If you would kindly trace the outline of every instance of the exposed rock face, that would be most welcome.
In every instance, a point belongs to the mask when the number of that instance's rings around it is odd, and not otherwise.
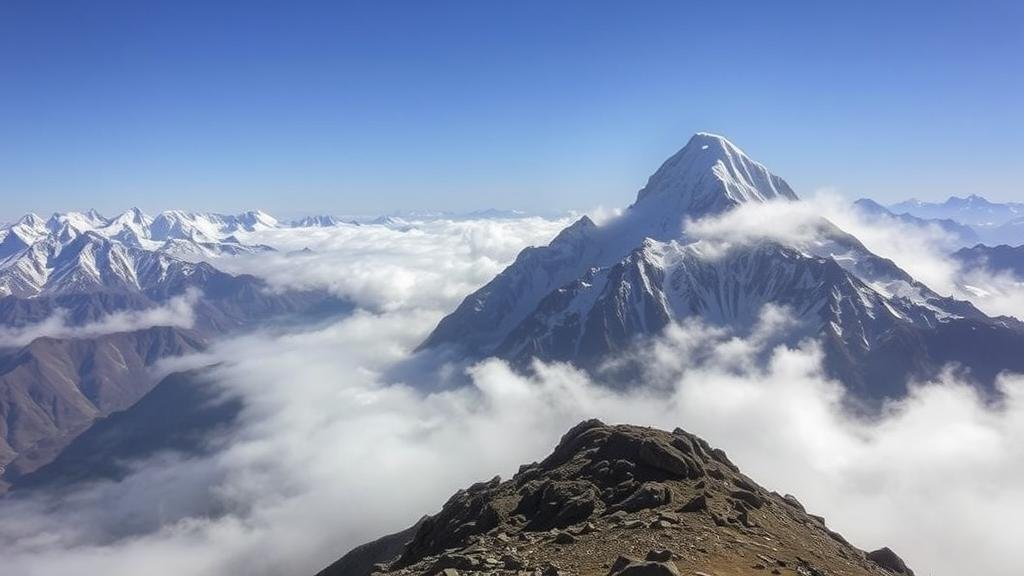
[[[454,574],[472,572],[503,574],[654,575],[747,573],[880,575],[906,568],[880,553],[873,559],[827,528],[820,518],[807,514],[795,499],[767,491],[739,472],[722,451],[711,448],[704,440],[678,429],[671,433],[633,426],[609,426],[592,419],[572,428],[545,461],[523,466],[511,480],[492,479],[457,492],[437,514],[423,519],[414,533],[403,533],[406,543],[397,554],[377,556],[373,572],[385,574]],[[320,576],[354,576],[368,573],[357,570],[324,571]],[[366,548],[360,547],[357,551],[365,565]]]
[[[900,557],[887,547],[882,548],[868,553],[866,556],[880,566],[896,574],[904,574],[908,576],[914,576],[914,572],[910,569]]]

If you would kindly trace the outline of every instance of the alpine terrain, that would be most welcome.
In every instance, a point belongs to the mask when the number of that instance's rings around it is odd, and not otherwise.
[[[30,214],[0,231],[0,487],[50,462],[77,436],[101,418],[130,407],[146,395],[164,375],[159,361],[203,350],[216,336],[285,316],[316,314],[345,310],[348,305],[321,291],[276,292],[255,276],[226,274],[204,260],[181,257],[185,255],[205,258],[270,250],[269,246],[241,244],[233,234],[276,226],[276,220],[261,212],[249,212],[236,216],[168,211],[153,219],[135,208],[109,220],[95,212],[56,214],[46,220]]]
[[[510,575],[641,576],[780,574],[805,576],[914,574],[897,555],[885,547],[867,554],[827,527],[823,518],[809,514],[795,497],[768,491],[740,472],[723,451],[682,430],[669,432],[633,426],[610,426],[591,419],[568,430],[550,456],[540,462],[522,466],[510,480],[493,479],[456,492],[435,515],[425,517],[409,529],[356,548],[322,571],[318,576],[413,575],[506,574]]]
[[[959,365],[987,388],[1001,369],[1024,369],[1024,328],[1013,318],[990,318],[969,303],[937,294],[893,263],[870,252],[860,241],[823,218],[816,223],[812,241],[793,243],[765,240],[723,242],[695,237],[688,229],[689,222],[722,214],[743,204],[797,201],[797,196],[787,183],[721,136],[699,132],[652,175],[631,206],[619,217],[599,226],[585,216],[561,232],[548,246],[525,248],[508,268],[463,301],[456,310],[442,320],[423,343],[420,349],[445,349],[459,356],[480,357],[495,355],[527,367],[531,359],[572,362],[587,369],[598,369],[605,361],[660,333],[667,324],[693,318],[743,332],[753,326],[766,304],[785,306],[799,323],[791,342],[810,336],[822,341],[829,371],[861,399],[872,402],[905,394],[907,378],[932,376],[947,364]]]

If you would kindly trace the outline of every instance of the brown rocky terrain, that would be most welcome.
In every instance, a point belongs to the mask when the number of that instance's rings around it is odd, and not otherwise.
[[[88,339],[60,338],[39,338],[23,348],[6,354],[0,353],[0,466],[6,466],[4,478],[29,472],[51,460],[67,443],[98,418],[130,406],[151,389],[158,382],[152,371],[157,360],[201,350],[206,344],[203,338],[193,331],[170,327],[153,327],[139,331],[110,334]]]
[[[891,550],[885,548],[867,554],[827,527],[823,519],[807,513],[795,497],[768,491],[741,473],[721,450],[715,449],[699,438],[677,428],[673,433],[627,425],[611,426],[592,419],[573,427],[544,461],[523,466],[510,480],[491,479],[455,493],[437,514],[425,518],[410,529],[359,547],[321,572],[318,576],[354,576],[371,572],[384,575],[530,574],[540,576],[575,575],[656,576],[663,575],[722,576],[758,574],[813,576],[914,574]]]

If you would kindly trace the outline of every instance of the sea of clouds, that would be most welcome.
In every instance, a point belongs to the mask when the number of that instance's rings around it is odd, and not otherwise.
[[[596,384],[570,366],[536,364],[533,375],[521,375],[499,360],[448,367],[467,378],[468,386],[442,389],[422,387],[414,371],[396,371],[443,315],[510,262],[523,246],[547,243],[569,220],[535,219],[425,222],[405,231],[376,226],[266,231],[254,239],[281,249],[277,255],[216,261],[229,271],[258,273],[278,288],[325,287],[356,302],[358,310],[340,321],[310,327],[252,333],[218,342],[202,362],[218,362],[209,384],[245,401],[239,423],[225,448],[203,458],[163,454],[136,466],[137,472],[117,484],[100,483],[60,497],[46,494],[0,502],[0,572],[30,576],[69,573],[92,575],[313,574],[355,545],[403,528],[436,509],[457,489],[496,474],[509,477],[520,464],[544,458],[567,428],[586,418],[688,430],[724,449],[747,474],[770,489],[793,494],[856,545],[866,549],[890,545],[919,572],[941,576],[976,573],[1010,576],[1024,563],[1016,526],[1024,495],[1024,379],[1009,374],[1000,381],[1004,399],[989,404],[952,376],[914,386],[910,395],[869,419],[846,412],[840,385],[823,375],[821,350],[812,340],[795,347],[779,346],[776,336],[788,326],[785,309],[766,308],[759,327],[745,336],[692,322],[673,327],[643,350],[649,385],[620,392]],[[838,207],[830,218],[943,293],[953,293],[959,281],[922,230],[893,230]],[[764,216],[737,212],[735,222],[703,222],[693,229],[710,238],[732,228],[731,241],[800,232],[803,206],[777,212],[771,231],[757,229]],[[835,203],[826,199],[807,204],[807,215]],[[1012,292],[1005,310],[1024,310]]]

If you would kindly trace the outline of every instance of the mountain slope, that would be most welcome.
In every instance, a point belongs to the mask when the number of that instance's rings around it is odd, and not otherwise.
[[[118,481],[129,472],[133,461],[145,458],[161,451],[172,450],[192,456],[203,453],[211,447],[218,431],[230,428],[241,409],[241,402],[236,398],[221,398],[205,377],[203,369],[168,375],[136,403],[122,411],[115,412],[101,419],[76,438],[51,462],[28,474],[19,469],[13,470],[3,478],[16,490],[61,486],[104,478]]]
[[[561,232],[548,246],[523,250],[512,265],[467,299],[428,336],[420,349],[443,347],[470,358],[493,355],[516,361],[520,367],[528,367],[530,359],[567,361],[589,369],[661,332],[670,323],[696,317],[740,334],[751,327],[765,305],[784,306],[799,321],[789,340],[792,344],[809,335],[823,341],[830,375],[842,380],[857,397],[876,405],[884,398],[903,395],[908,377],[931,377],[947,362],[967,361],[964,367],[977,377],[1020,365],[1015,355],[1006,353],[1008,342],[1024,347],[1024,329],[1018,321],[989,318],[969,303],[938,295],[891,262],[870,252],[861,242],[822,217],[807,224],[809,239],[776,240],[693,237],[686,227],[687,221],[722,214],[744,204],[797,199],[789,186],[720,137],[698,134],[655,173],[623,216],[600,226],[585,217]],[[993,355],[959,354],[955,345],[942,340],[960,333],[963,326],[986,327],[977,334],[990,340]],[[988,376],[980,384],[992,386]]]
[[[455,312],[443,319],[421,348],[452,344],[471,354],[491,353],[518,324],[524,320],[549,293],[584,275],[590,268],[609,266],[623,259],[647,238],[664,241],[683,238],[685,220],[719,213],[746,202],[763,202],[769,200],[795,200],[796,196],[787,184],[722,137],[700,132],[681,150],[666,161],[639,192],[636,200],[620,218],[599,227],[585,216],[563,231],[546,247],[528,248],[521,252],[514,263],[481,289],[467,297]]]
[[[48,461],[72,438],[91,424],[96,418],[130,406],[152,388],[155,382],[152,370],[158,360],[201,350],[205,345],[204,339],[189,331],[167,327],[155,327],[133,332],[124,332],[87,339],[38,338],[22,349],[0,356],[0,465],[7,465],[9,473],[25,473]]]
[[[543,462],[522,466],[512,480],[481,482],[454,494],[438,513],[421,521],[411,536],[406,531],[375,543],[380,574],[535,573],[550,575],[644,575],[781,573],[807,575],[840,574],[857,575],[914,574],[888,548],[865,554],[826,526],[822,518],[808,514],[795,498],[767,491],[740,472],[721,450],[714,449],[701,439],[676,428],[672,433],[632,426],[609,426],[593,419],[571,429]],[[368,573],[352,566],[347,555],[318,576],[361,576]],[[365,562],[369,551],[363,547],[353,550]]]
[[[982,269],[997,273],[1008,273],[1024,281],[1024,245],[1018,246],[999,245],[995,246],[987,246],[978,244],[970,248],[964,248],[952,254],[952,258],[961,264],[964,269],[968,271]]]

